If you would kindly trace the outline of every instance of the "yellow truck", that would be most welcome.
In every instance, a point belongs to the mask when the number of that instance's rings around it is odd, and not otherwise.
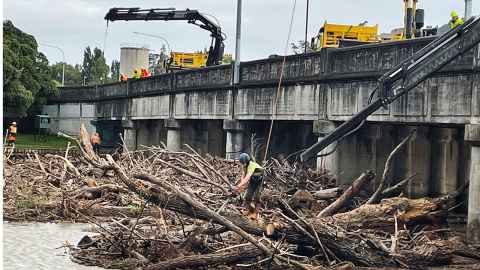
[[[331,47],[338,47],[341,40],[351,41],[365,43],[374,42],[378,42],[380,41],[378,33],[378,25],[372,26],[358,25],[328,24],[326,21],[321,28],[318,35],[312,39],[311,43],[314,50],[322,48]]]

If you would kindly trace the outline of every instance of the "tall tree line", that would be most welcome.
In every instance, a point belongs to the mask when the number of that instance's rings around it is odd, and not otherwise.
[[[46,102],[49,96],[58,95],[58,87],[61,86],[64,66],[64,86],[88,85],[97,84],[115,81],[119,80],[119,61],[113,60],[111,68],[106,62],[103,51],[97,47],[92,50],[88,46],[84,51],[83,63],[72,65],[67,63],[59,62],[50,65],[48,60],[44,54],[38,51],[38,44],[34,36],[28,34],[15,27],[11,21],[7,20],[3,22],[3,73],[4,113],[20,116],[32,115],[40,113],[42,107]]]

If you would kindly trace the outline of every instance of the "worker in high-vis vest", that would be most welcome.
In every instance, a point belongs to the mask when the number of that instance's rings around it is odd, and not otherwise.
[[[98,155],[101,142],[100,135],[96,132],[92,134],[90,139],[94,152]]]
[[[247,189],[244,199],[248,210],[248,217],[253,220],[257,220],[261,206],[260,200],[262,189],[263,191],[264,169],[260,165],[251,159],[249,155],[245,153],[241,153],[239,159],[243,167],[243,174],[241,179],[239,183],[235,186],[234,191],[235,194],[239,194]]]
[[[137,69],[136,68],[133,72],[133,76],[131,76],[135,79],[139,79],[141,75],[139,70]]]
[[[8,127],[7,137],[7,141],[8,145],[12,145],[16,142],[17,132],[17,126],[16,122],[12,122],[9,128]]]
[[[450,29],[452,29],[458,26],[459,25],[463,24],[463,19],[459,17],[456,11],[452,11],[451,14],[451,18],[449,22]]]

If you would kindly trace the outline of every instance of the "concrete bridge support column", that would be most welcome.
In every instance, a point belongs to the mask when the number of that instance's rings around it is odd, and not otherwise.
[[[431,132],[432,136],[432,180],[431,184],[432,188],[431,191],[436,195],[445,195],[453,191],[457,188],[458,184],[459,149],[458,132],[455,128],[432,128]]]
[[[151,123],[150,133],[149,144],[152,145],[160,145],[160,142],[166,138],[162,138],[162,132],[164,129],[164,121],[162,120],[152,120]]]
[[[412,130],[416,129],[416,133],[407,144],[402,153],[397,156],[398,171],[397,169],[399,179],[403,179],[413,175],[417,175],[409,184],[406,189],[408,196],[416,198],[417,197],[429,196],[429,182],[431,174],[431,143],[429,137],[429,127],[413,126],[408,126],[406,127],[400,128],[399,137],[397,143],[404,139]]]
[[[126,146],[128,150],[136,150],[137,146],[137,132],[136,127],[134,122],[130,120],[124,120],[126,121],[122,121],[123,134],[123,138]]]
[[[333,143],[325,149],[319,153],[318,153],[316,162],[317,166],[317,170],[323,171],[327,171],[333,175],[338,179],[340,166],[339,165],[339,153],[338,149],[332,153],[325,156],[321,156],[333,151],[335,148],[337,143]],[[318,141],[320,141],[327,135],[333,131],[333,130],[339,125],[331,121],[317,120],[319,121],[314,121],[313,126],[313,133],[318,136]]]
[[[465,130],[465,141],[469,142],[471,146],[470,163],[469,183],[468,202],[468,212],[467,235],[467,241],[473,244],[480,244],[480,124],[473,124],[471,125],[466,125]]]
[[[148,122],[147,120],[137,120],[136,122],[135,120],[137,129],[136,128],[137,136],[137,149],[140,148],[142,147],[140,146],[146,146],[150,145],[149,142],[150,132]]]
[[[172,119],[167,119],[165,122],[165,126],[167,129],[167,146],[168,150],[173,151],[180,151],[181,149],[181,124],[178,120]]]
[[[240,121],[236,120],[224,120],[223,124],[223,128],[226,132],[226,159],[237,159],[239,155],[244,149],[243,137],[244,125]]]

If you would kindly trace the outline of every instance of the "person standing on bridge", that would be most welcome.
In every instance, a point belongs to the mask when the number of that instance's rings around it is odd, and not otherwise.
[[[456,11],[452,11],[451,14],[451,20],[449,22],[450,29],[452,29],[458,26],[459,25],[463,24],[463,19],[461,18],[459,18],[458,13],[457,15]]]
[[[136,68],[133,72],[133,76],[131,76],[135,79],[139,79],[141,75],[140,74],[139,70],[137,69]]]
[[[7,142],[9,146],[13,146],[16,141],[17,133],[17,126],[16,122],[12,122],[9,128],[8,127],[7,136]]]
[[[245,153],[241,153],[239,159],[243,167],[242,170],[243,173],[240,182],[235,186],[234,190],[234,194],[239,194],[247,188],[247,191],[245,195],[245,203],[247,207],[248,211],[248,217],[253,220],[257,219],[261,205],[260,203],[261,193],[263,189],[264,169],[257,163],[252,160],[249,155]]]
[[[92,134],[90,140],[94,151],[98,156],[99,152],[99,149],[101,141],[99,134],[96,132]]]

